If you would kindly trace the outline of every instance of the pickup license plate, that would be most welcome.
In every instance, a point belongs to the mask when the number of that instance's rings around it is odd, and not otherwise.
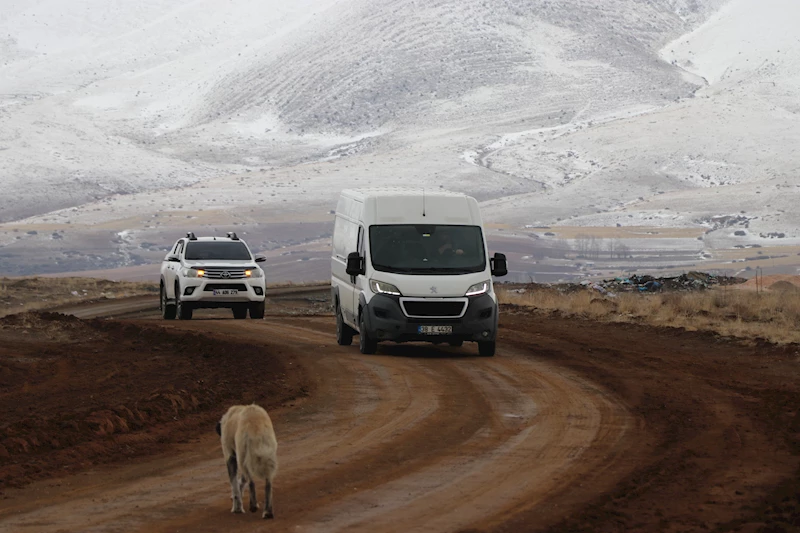
[[[214,289],[213,291],[213,295],[216,296],[237,295],[238,295],[238,289]]]
[[[447,335],[452,334],[452,326],[448,325],[435,325],[431,326],[418,326],[418,334],[435,335]]]

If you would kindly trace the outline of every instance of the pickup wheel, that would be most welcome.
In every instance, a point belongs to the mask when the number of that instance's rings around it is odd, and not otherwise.
[[[455,341],[450,341],[448,344],[452,347],[461,347],[463,344],[463,340],[457,340]]]
[[[368,334],[363,314],[363,312],[360,317],[359,324],[360,331],[359,332],[359,346],[361,354],[375,354],[377,350],[377,340],[371,338]]]
[[[237,305],[232,308],[234,319],[247,319],[248,308],[243,305],[241,306]]]
[[[265,302],[262,302],[250,304],[249,310],[250,318],[253,319],[263,319],[265,314]]]
[[[175,288],[176,304],[176,310],[177,318],[181,320],[191,320],[193,313],[193,309],[191,304],[182,302],[180,290],[179,286],[177,284]]]
[[[478,341],[478,345],[479,355],[485,357],[491,357],[495,355],[496,347],[496,341]]]
[[[341,309],[337,305],[336,310],[336,334],[337,344],[345,346],[348,346],[352,344],[353,337],[356,332],[352,328],[345,324],[341,313]]]
[[[162,283],[160,290],[160,309],[162,313],[162,318],[166,320],[171,320],[175,319],[176,315],[176,307],[174,303],[169,303],[166,295],[166,291]]]

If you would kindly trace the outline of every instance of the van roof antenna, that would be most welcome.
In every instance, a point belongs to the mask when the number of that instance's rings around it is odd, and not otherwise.
[[[422,215],[424,218],[426,215],[425,193],[425,189],[423,187],[422,192],[423,206],[423,210]]]

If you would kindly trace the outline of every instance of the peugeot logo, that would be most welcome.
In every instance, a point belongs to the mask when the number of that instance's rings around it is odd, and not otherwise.
[[[231,273],[228,271],[223,271],[221,275],[222,275],[223,278],[227,278],[226,279],[231,277]]]
[[[438,290],[436,286],[431,286],[433,287],[430,287],[431,294],[437,294],[438,292]]]

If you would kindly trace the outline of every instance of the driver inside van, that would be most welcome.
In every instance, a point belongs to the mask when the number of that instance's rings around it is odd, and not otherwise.
[[[464,255],[464,250],[454,245],[452,238],[448,229],[440,227],[436,233],[438,246],[437,249],[439,256],[443,256],[452,254],[459,255]]]

